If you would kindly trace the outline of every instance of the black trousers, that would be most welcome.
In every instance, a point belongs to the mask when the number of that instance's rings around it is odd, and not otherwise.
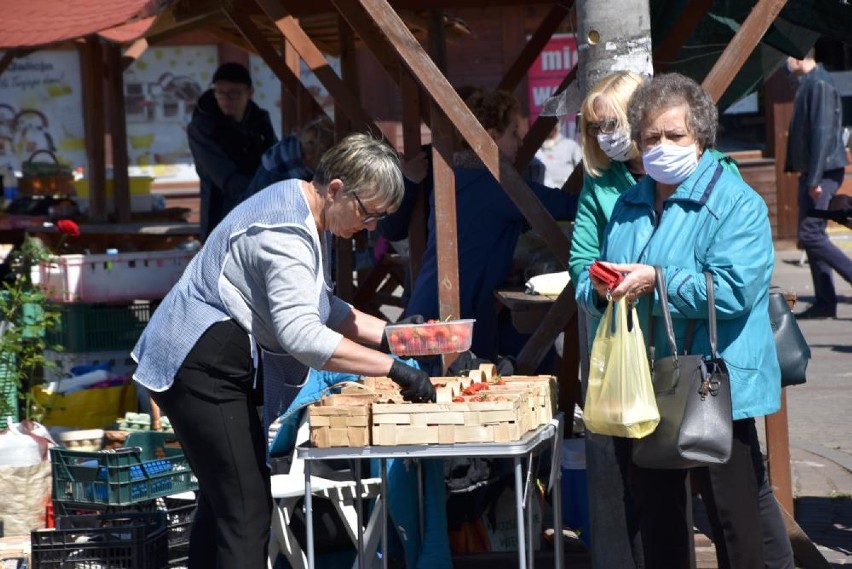
[[[632,465],[630,475],[638,508],[646,567],[657,569],[690,569],[690,545],[687,509],[686,474],[690,473],[693,488],[700,492],[708,514],[720,569],[760,569],[764,567],[764,539],[759,504],[759,481],[753,462],[755,447],[759,455],[759,443],[754,419],[734,421],[733,446],[731,459],[725,464],[682,470],[645,469]]]
[[[169,419],[183,447],[191,467],[199,482],[200,497],[190,536],[189,569],[262,569],[266,568],[271,514],[270,474],[266,462],[265,438],[258,407],[262,402],[262,388],[253,389],[255,374],[251,359],[248,334],[231,320],[216,324],[207,330],[187,356],[171,387],[163,392],[152,392],[152,397]]]

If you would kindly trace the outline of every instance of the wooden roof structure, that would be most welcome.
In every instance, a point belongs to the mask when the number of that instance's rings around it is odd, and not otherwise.
[[[432,135],[439,283],[440,317],[459,315],[459,301],[455,190],[452,157],[456,133],[464,139],[556,256],[566,264],[570,242],[519,174],[556,123],[556,117],[540,116],[527,133],[514,168],[500,164],[497,146],[453,89],[442,70],[442,46],[448,33],[464,33],[464,26],[445,17],[442,10],[448,8],[540,3],[551,8],[498,87],[513,90],[572,8],[573,0],[522,2],[513,0],[318,0],[181,0],[159,3],[159,14],[142,36],[127,48],[111,43],[103,48],[92,30],[80,46],[85,68],[84,95],[86,109],[106,109],[111,120],[117,207],[121,216],[129,213],[123,126],[124,112],[119,68],[148,44],[190,29],[207,29],[222,40],[242,46],[261,56],[293,97],[312,99],[298,78],[298,58],[303,59],[336,102],[339,133],[374,126],[357,97],[358,77],[353,55],[357,40],[374,54],[402,93],[404,155],[411,158],[420,151],[421,121],[429,126]],[[786,0],[758,0],[703,82],[705,87],[717,101],[786,3]],[[560,294],[518,357],[519,372],[526,373],[536,368],[560,331],[569,329],[577,314],[572,285]],[[87,119],[93,212],[103,214],[105,207],[103,150],[104,114],[91,112]],[[663,61],[670,60],[711,8],[712,0],[696,0],[687,4],[654,55]],[[772,470],[773,484],[791,498],[783,505],[792,512],[788,455],[777,455],[778,464],[788,466]],[[425,227],[411,227],[412,271],[417,273],[418,251],[425,250]],[[324,52],[340,54],[342,79],[329,66]],[[348,255],[338,255],[338,274],[351,274],[351,266],[346,266]],[[582,173],[578,170],[566,184],[577,192]],[[566,75],[559,90],[564,90],[576,78],[576,68]],[[70,0],[30,0],[64,6]],[[108,83],[112,99],[105,101],[101,85]],[[103,73],[104,51],[110,74]],[[786,451],[786,437],[775,449]],[[341,282],[342,296],[352,295]],[[428,51],[420,44],[425,33]],[[0,47],[11,45],[0,36]]]

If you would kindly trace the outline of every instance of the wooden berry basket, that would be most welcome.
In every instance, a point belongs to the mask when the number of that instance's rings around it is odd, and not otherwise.
[[[308,407],[310,438],[312,445],[319,448],[338,447],[363,447],[371,444],[371,405],[377,395],[370,393],[361,392],[356,394],[352,393],[333,394],[323,398],[318,402]]]
[[[373,403],[372,408],[372,445],[442,444],[496,442],[509,442],[517,440],[534,426],[526,394],[521,392],[499,394],[502,401],[477,401],[474,397],[462,402],[416,404],[408,403]],[[438,392],[449,388],[441,387]]]

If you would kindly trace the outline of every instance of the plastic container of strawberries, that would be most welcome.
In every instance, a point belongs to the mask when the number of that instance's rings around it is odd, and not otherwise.
[[[385,331],[390,349],[393,354],[400,356],[414,356],[437,355],[448,353],[458,353],[468,350],[471,345],[474,319],[454,320],[430,322],[422,324],[398,324],[386,326]]]

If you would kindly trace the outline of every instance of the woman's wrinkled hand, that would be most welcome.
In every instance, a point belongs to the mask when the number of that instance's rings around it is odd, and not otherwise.
[[[614,289],[610,293],[611,300],[618,301],[625,299],[632,303],[645,294],[653,294],[655,285],[656,275],[654,267],[650,265],[640,264],[611,264],[610,267],[625,274],[624,280]]]

